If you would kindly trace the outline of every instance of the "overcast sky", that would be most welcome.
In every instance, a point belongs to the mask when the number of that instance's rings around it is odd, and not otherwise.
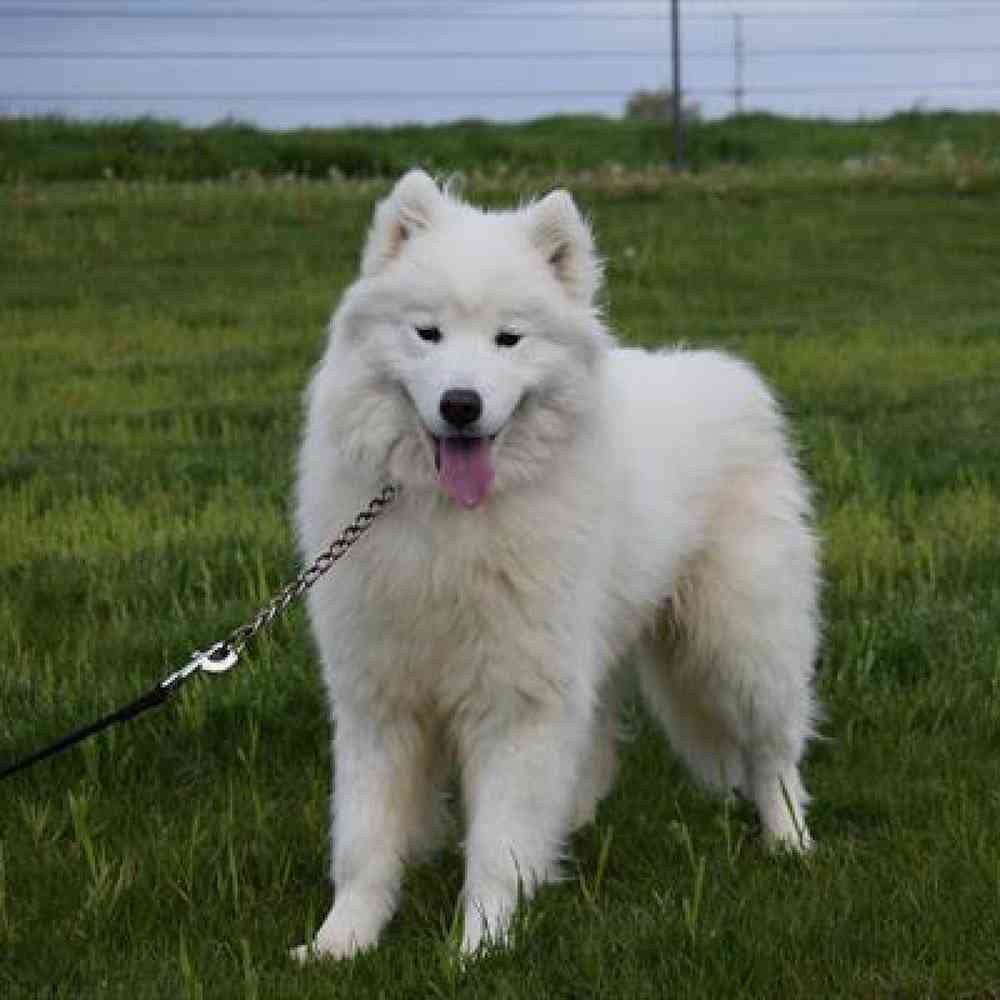
[[[668,0],[554,2],[546,0],[114,0],[0,0],[0,114],[60,112],[76,116],[125,117],[148,113],[203,125],[231,115],[270,128],[367,122],[438,121],[470,116],[518,120],[556,112],[620,113],[630,90],[663,86],[670,79]],[[729,114],[735,107],[736,36],[743,34],[745,109],[838,117],[878,116],[904,107],[1000,109],[1000,0],[680,0],[684,86],[707,117]]]

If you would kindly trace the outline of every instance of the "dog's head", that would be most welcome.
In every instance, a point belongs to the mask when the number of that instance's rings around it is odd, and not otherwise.
[[[568,193],[560,190],[513,212],[483,212],[461,201],[419,170],[406,174],[378,206],[363,255],[360,278],[346,293],[331,323],[331,346],[313,391],[332,439],[345,457],[407,487],[439,487],[459,505],[475,508],[493,492],[539,477],[569,447],[595,397],[597,371],[609,341],[594,304],[602,273],[589,229]]]

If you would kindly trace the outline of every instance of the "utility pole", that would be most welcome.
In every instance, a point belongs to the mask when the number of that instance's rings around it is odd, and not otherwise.
[[[680,46],[679,0],[671,0],[672,71],[672,123],[674,150],[674,169],[680,172],[684,167],[684,134],[681,81]]]
[[[739,14],[734,14],[734,109],[737,116],[743,112],[743,99],[745,92],[744,81],[745,53],[743,33],[743,17]]]

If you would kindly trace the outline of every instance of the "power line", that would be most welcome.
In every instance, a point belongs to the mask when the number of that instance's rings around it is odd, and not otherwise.
[[[398,20],[457,21],[461,20],[526,21],[582,20],[603,21],[664,21],[665,14],[655,12],[589,13],[575,13],[571,11],[522,12],[401,9],[320,11],[296,10],[273,11],[231,10],[223,12],[199,10],[178,11],[95,8],[88,11],[69,8],[0,8],[0,19],[61,20],[122,20],[263,21],[376,21],[390,16]]]
[[[317,51],[249,51],[237,52],[225,51],[149,50],[141,52],[97,50],[89,52],[85,51],[0,50],[0,58],[182,59],[186,60],[209,59],[229,60],[250,59],[406,59],[423,60],[472,58],[479,59],[503,59],[520,60],[541,58],[552,59],[635,57],[664,57],[661,49],[544,50],[423,50],[382,50],[345,50],[321,52]]]
[[[662,0],[457,0],[462,4],[474,8],[478,3],[498,7],[537,7],[541,6],[578,8],[584,6],[620,7],[625,4],[662,7]],[[803,7],[806,0],[685,0],[686,9],[724,7],[726,16],[765,13],[746,8],[788,6]],[[865,8],[880,11],[893,4],[909,6],[924,4],[941,4],[943,0],[815,0],[808,5],[814,9],[823,7],[826,11]],[[86,4],[94,0],[38,0],[38,4],[30,9],[34,12],[54,11],[59,13],[67,11],[86,13]],[[360,14],[362,8],[380,14],[397,12],[401,6],[413,0],[365,0],[364,4],[357,0],[357,9],[346,14]],[[122,9],[115,14],[136,10],[136,3],[162,8],[166,2],[191,3],[191,0],[105,0],[105,3],[120,4]],[[241,0],[201,0],[189,11],[167,11],[167,15],[193,13],[207,4],[225,4],[231,7],[238,7]],[[994,6],[994,0],[965,0],[962,6],[966,8]],[[11,4],[16,11],[28,9],[17,5],[22,0],[0,0],[0,10],[8,9]],[[245,7],[244,13],[277,14],[273,10]],[[448,16],[449,11],[426,11],[431,16]],[[115,11],[113,7],[94,8]],[[49,3],[49,7],[41,7],[41,3]],[[317,10],[308,13],[329,13]]]
[[[831,85],[797,86],[765,85],[751,87],[747,90],[752,93],[786,94],[839,92],[846,93],[875,91],[890,92],[921,92],[942,90],[965,91],[1000,92],[1000,79],[978,81],[948,81],[926,80],[917,83],[901,84],[896,82]],[[719,93],[729,93],[728,89],[721,89]]]
[[[207,10],[149,10],[101,7],[88,10],[69,8],[3,8],[0,12],[1,20],[97,20],[250,21],[272,22],[305,21],[376,21],[390,15],[397,20],[429,21],[558,21],[562,20],[623,22],[634,21],[666,22],[669,16],[663,12],[597,12],[570,10],[564,12],[546,11],[541,12],[448,10],[436,11],[408,8],[372,10],[284,10],[280,12],[257,10],[229,10],[222,12]],[[874,7],[863,9],[858,9],[746,11],[741,15],[748,19],[829,19],[900,20],[953,19],[960,16],[1000,17],[1000,11],[995,7],[978,8],[965,5],[930,11],[905,11]],[[689,12],[684,15],[684,20],[731,20],[731,11]]]
[[[79,92],[73,93],[45,92],[0,94],[0,101],[17,102],[49,101],[56,102],[129,102],[162,101],[166,102],[229,101],[235,102],[272,101],[398,100],[403,99],[496,100],[544,98],[551,99],[583,98],[600,99],[627,97],[628,92],[620,90],[564,90],[476,91],[430,90],[422,91],[380,90],[376,91],[285,91],[263,92],[157,92],[135,93]],[[883,83],[811,86],[789,85],[766,85],[747,87],[746,94],[801,94],[835,92],[921,92],[929,90],[1000,92],[1000,80],[984,81],[924,82],[907,84],[894,82]],[[730,87],[686,87],[685,94],[713,96],[732,94]]]
[[[985,46],[957,46],[949,47],[935,46],[861,47],[857,48],[834,46],[786,49],[747,48],[746,55],[749,60],[762,56],[767,57],[798,56],[887,55],[937,55],[960,54],[987,54],[1000,52],[1000,45],[987,45]],[[732,54],[727,50],[713,50],[713,54],[728,56]],[[699,55],[696,51],[686,55]],[[709,50],[704,50],[701,55],[706,55]]]
[[[464,59],[528,60],[534,59],[663,58],[663,49],[510,50],[402,50],[398,49],[366,50],[357,49],[321,51],[266,50],[230,51],[151,50],[139,51],[103,50],[0,50],[0,59],[24,58],[122,60],[166,59],[174,60],[273,60],[400,59],[413,60]],[[932,46],[897,47],[864,47],[856,48],[836,46],[810,48],[746,49],[747,59],[804,56],[934,55],[981,54],[1000,53],[1000,45],[946,47]],[[687,50],[684,58],[732,58],[732,49],[716,48]]]
[[[435,99],[454,98],[458,99],[491,100],[540,98],[618,98],[624,96],[625,91],[611,90],[462,91],[444,90],[410,91],[402,90],[380,90],[376,91],[285,91],[263,92],[197,92],[187,93],[169,92],[123,93],[22,93],[0,94],[0,100],[13,101],[133,102],[154,101],[286,101]]]

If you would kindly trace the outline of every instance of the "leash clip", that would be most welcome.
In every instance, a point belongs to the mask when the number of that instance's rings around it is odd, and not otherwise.
[[[216,674],[226,672],[234,666],[238,658],[239,653],[224,641],[220,641],[207,651],[196,650],[191,656],[188,662],[184,667],[168,676],[158,685],[162,689],[171,690],[178,686],[194,674],[200,671]]]
[[[196,669],[215,674],[227,672],[235,665],[238,659],[238,652],[230,647],[225,641],[221,641],[206,652],[196,652],[192,658],[197,664]]]

